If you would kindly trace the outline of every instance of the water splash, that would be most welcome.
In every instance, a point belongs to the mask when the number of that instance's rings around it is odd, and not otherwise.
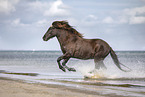
[[[79,62],[75,67],[79,73],[80,72],[85,78],[98,79],[136,79],[145,78],[145,72],[144,74],[145,70],[143,65],[142,67],[142,65],[130,62],[127,63],[132,70],[131,72],[124,72],[118,69],[112,61],[113,60],[108,59],[106,61],[105,59],[105,64],[107,68],[107,70],[101,70],[103,69],[98,70],[94,70],[95,67],[93,61],[91,62],[92,61],[86,62],[88,61],[84,62]]]

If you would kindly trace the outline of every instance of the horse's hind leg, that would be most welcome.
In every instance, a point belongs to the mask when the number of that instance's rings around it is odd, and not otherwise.
[[[95,64],[95,69],[101,69],[99,68],[103,69],[107,69],[103,61],[104,60],[99,60],[101,61],[96,61]]]
[[[100,59],[101,60],[95,59],[94,58],[95,65],[95,69],[88,73],[94,73],[98,71],[96,70],[103,69],[107,69],[105,65],[104,66],[103,58],[102,60]]]
[[[71,71],[75,72],[77,71],[73,68],[68,68],[70,67],[66,66],[67,61],[68,63],[69,57],[68,59],[64,59],[62,63],[63,66],[67,69],[69,70],[67,71]]]
[[[99,53],[97,53],[94,58],[95,65],[95,69],[101,69],[99,68],[106,69],[107,69],[105,65],[104,64],[103,59],[104,61],[104,57],[103,57],[101,52]]]

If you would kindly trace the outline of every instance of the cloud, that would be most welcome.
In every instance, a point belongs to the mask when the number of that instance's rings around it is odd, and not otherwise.
[[[85,18],[85,21],[89,22],[96,21],[98,18],[94,15],[91,14],[89,15]]]
[[[41,14],[43,16],[57,17],[61,17],[70,16],[69,6],[68,8],[68,6],[64,4],[65,3],[61,1],[63,0],[54,0],[56,1],[51,2],[53,1],[40,1],[30,2],[29,5],[29,9],[36,13]]]
[[[44,12],[44,16],[66,16],[70,15],[70,11],[69,13],[68,8],[61,0],[58,0],[52,3],[50,8]]]
[[[10,14],[12,12],[16,11],[15,6],[19,1],[20,0],[0,0],[0,13],[4,14],[2,13],[6,14]]]
[[[13,26],[14,25],[19,25],[20,23],[20,19],[18,18],[12,21]]]
[[[105,18],[105,20],[104,18],[102,22],[105,23],[109,24],[114,23],[114,21],[112,17],[109,16]]]
[[[12,25],[10,26],[17,27],[23,27],[21,28],[26,27],[30,27],[34,26],[41,27],[39,26],[44,26],[49,22],[45,19],[39,20],[35,22],[27,24],[22,22],[20,18],[17,18],[11,21],[8,22]]]
[[[145,6],[143,6],[141,7],[132,8],[128,9],[124,9],[123,12],[124,16],[123,14],[122,19],[125,19],[123,20],[128,21],[129,24],[141,24],[145,23]]]
[[[121,10],[117,12],[114,12],[116,13],[111,15],[113,16],[108,16],[103,19],[102,18],[102,23],[111,24],[144,24],[145,22],[145,6],[141,6],[143,7],[128,8],[127,8],[123,10]]]
[[[50,2],[46,2],[36,1],[35,2],[31,2],[30,1],[29,6],[32,11],[33,8],[33,11],[37,11],[38,13],[38,11],[42,12],[46,11],[45,10],[50,8],[49,5],[50,7]]]
[[[129,23],[130,24],[141,24],[145,23],[145,17],[131,17]]]
[[[145,13],[145,6],[143,6],[141,7],[132,8],[128,9],[124,9],[124,13],[131,16],[141,15]]]
[[[82,19],[81,24],[85,26],[92,26],[98,23],[99,21],[98,22],[98,17],[92,14],[91,14],[89,15],[88,15]]]
[[[28,26],[30,24],[26,24],[22,23],[20,18],[17,18],[11,21],[10,22],[12,26]]]
[[[38,26],[43,26],[47,24],[49,22],[45,19],[41,19],[43,20],[38,20],[35,24]]]

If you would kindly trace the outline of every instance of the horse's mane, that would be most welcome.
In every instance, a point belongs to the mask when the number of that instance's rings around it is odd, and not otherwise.
[[[84,36],[71,26],[69,25],[67,21],[56,21],[51,24],[56,28],[63,29],[67,30],[73,34],[74,34],[80,37],[82,37]]]

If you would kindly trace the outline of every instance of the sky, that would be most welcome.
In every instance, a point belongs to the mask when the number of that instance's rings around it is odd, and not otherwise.
[[[145,0],[0,0],[0,50],[60,50],[60,46],[57,39],[54,38],[46,42],[42,40],[44,34],[54,21],[59,20],[67,20],[71,26],[72,26],[79,32],[83,34],[84,38],[92,39],[93,38],[97,38],[105,40],[114,50],[145,50]]]

